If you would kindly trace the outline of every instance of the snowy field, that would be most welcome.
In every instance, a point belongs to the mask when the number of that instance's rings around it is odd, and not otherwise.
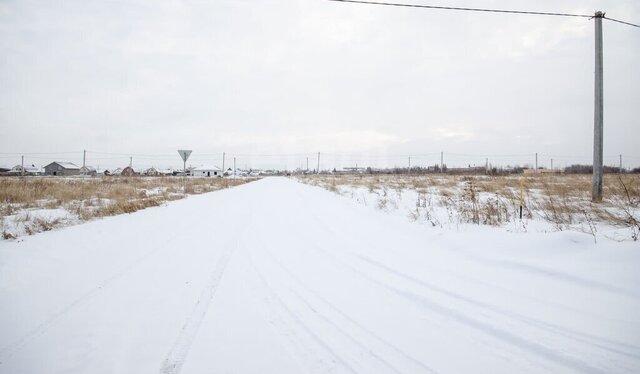
[[[168,201],[181,199],[191,194],[200,194],[249,182],[252,178],[229,179],[231,178],[167,177],[137,176],[132,177],[114,176],[83,176],[57,177],[30,176],[26,177],[0,177],[0,239],[8,240],[85,222],[96,218],[134,212],[142,209],[161,205]]]
[[[268,178],[232,188],[195,196],[156,207],[0,243],[0,373],[524,373],[639,373],[640,369],[640,244],[632,241],[618,241],[577,231],[536,232],[473,224],[435,225],[414,223],[404,214],[392,214],[377,206],[285,178]]]
[[[604,197],[602,203],[592,203],[591,198],[591,175],[579,174],[562,175],[542,174],[496,176],[482,175],[447,175],[437,174],[415,175],[400,175],[352,174],[348,175],[316,175],[297,177],[301,182],[325,188],[342,196],[349,197],[364,205],[426,225],[458,231],[465,231],[469,225],[488,225],[513,233],[573,231],[590,234],[594,240],[636,241],[640,240],[640,174],[606,174],[604,181]],[[520,204],[523,208],[523,216],[519,217]]]

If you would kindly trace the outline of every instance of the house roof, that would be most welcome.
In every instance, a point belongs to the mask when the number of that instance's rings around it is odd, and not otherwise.
[[[194,171],[221,171],[223,170],[218,167],[214,166],[198,166],[198,167],[191,169]]]
[[[48,166],[54,163],[55,163],[61,166],[66,169],[80,169],[80,167],[70,162],[63,162],[55,161],[50,164],[46,166]]]

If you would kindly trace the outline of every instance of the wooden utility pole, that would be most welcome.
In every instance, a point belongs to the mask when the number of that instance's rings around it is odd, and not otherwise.
[[[594,86],[595,90],[594,95],[594,137],[593,160],[592,197],[592,202],[602,202],[603,168],[603,48],[602,25],[602,20],[605,12],[597,11],[594,16],[595,26],[595,82]]]

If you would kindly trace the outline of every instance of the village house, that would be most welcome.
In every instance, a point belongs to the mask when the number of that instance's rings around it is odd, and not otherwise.
[[[97,175],[97,169],[92,166],[82,166],[80,169],[80,175],[93,176]]]
[[[159,176],[161,175],[161,171],[154,167],[151,167],[151,168],[144,170],[142,174],[146,176]]]
[[[59,176],[63,176],[80,175],[80,167],[70,162],[60,162],[56,161],[49,164],[44,167],[45,171],[45,175]]]
[[[42,175],[43,173],[42,169],[34,165],[28,166],[16,165],[9,170],[7,174],[9,175],[16,176],[24,175],[25,176],[31,176]]]
[[[191,176],[202,177],[222,177],[222,169],[221,169],[217,167],[201,166],[202,167],[197,167],[192,169],[191,172]]]

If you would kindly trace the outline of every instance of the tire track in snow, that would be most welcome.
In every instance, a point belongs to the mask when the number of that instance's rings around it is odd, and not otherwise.
[[[525,324],[551,333],[558,334],[576,341],[594,346],[603,350],[633,358],[640,359],[640,354],[634,353],[633,352],[640,352],[640,348],[635,346],[579,332],[553,324],[527,317],[484,302],[478,301],[419,279],[413,277],[407,274],[403,273],[377,261],[361,255],[352,254],[361,260],[375,267],[419,286],[427,290],[441,294],[485,310],[494,313],[513,319]],[[620,348],[618,349],[609,347],[604,344],[614,345]],[[631,350],[632,352],[628,352],[620,350],[625,348]]]
[[[344,251],[344,253],[352,257],[398,277],[402,278],[430,291],[444,295],[514,320],[533,328],[540,329],[552,334],[556,334],[580,343],[585,344],[604,351],[640,360],[640,354],[636,353],[640,348],[624,343],[572,330],[561,326],[524,316],[462,295],[408,275],[367,257],[351,251]],[[316,212],[311,212],[314,219],[320,226],[329,231],[336,237],[341,237],[340,242],[354,241],[352,237],[342,235],[317,216]],[[587,287],[591,286],[591,281],[578,277],[559,275],[562,280]],[[620,288],[603,284],[599,284],[594,287],[606,290],[626,296],[633,297],[633,295]],[[543,274],[554,277],[558,272],[548,272],[544,269],[525,265],[529,271],[538,275]],[[495,266],[499,264],[514,265],[514,263],[506,264],[506,261],[489,261],[491,265]],[[377,244],[367,237],[359,239],[369,242],[372,246]],[[479,262],[488,262],[481,258],[473,255],[473,259]],[[472,280],[465,277],[456,276],[464,280]],[[511,292],[500,288],[495,288],[502,291]],[[464,252],[463,257],[469,257]]]
[[[603,368],[595,367],[575,358],[563,354],[536,342],[527,340],[506,330],[465,315],[458,310],[443,305],[425,296],[402,290],[393,286],[387,284],[373,277],[338,259],[328,251],[316,245],[310,245],[316,248],[316,250],[332,259],[335,263],[366,279],[384,289],[411,302],[429,310],[480,332],[491,336],[509,345],[517,347],[527,352],[533,353],[551,362],[553,362],[566,368],[577,372],[584,373],[603,374],[608,372]]]
[[[282,299],[277,295],[275,291],[255,264],[249,249],[246,252],[249,263],[255,272],[266,297],[270,303],[275,303],[294,323],[298,325],[307,336],[324,351],[334,358],[333,363],[337,364],[344,370],[353,374],[359,373],[349,363],[334,350],[332,349],[330,345],[319,337],[308,325],[303,322],[302,318],[286,305]],[[327,371],[334,372],[335,366],[329,366]],[[320,364],[328,364],[320,359]],[[307,350],[312,351],[309,347],[305,347]],[[287,324],[283,323],[285,329]],[[316,355],[314,358],[319,359]],[[297,333],[292,331],[294,335]]]
[[[354,326],[366,335],[377,341],[414,366],[424,372],[429,373],[437,373],[437,371],[431,368],[415,358],[409,355],[394,345],[379,336],[358,322],[313,290],[303,281],[293,273],[290,269],[283,265],[271,250],[265,248],[264,252],[269,255],[272,261],[279,267],[293,280],[316,299]],[[339,327],[329,318],[319,312],[317,308],[314,308],[309,300],[294,290],[291,290],[299,299],[322,318],[365,351],[371,354],[386,365],[386,361],[374,352],[372,348],[366,346]],[[398,368],[392,368],[394,371],[399,372]]]
[[[228,246],[217,262],[209,278],[197,300],[191,312],[185,321],[171,349],[163,361],[160,371],[161,374],[176,374],[180,372],[191,346],[198,332],[202,322],[208,311],[210,303],[213,298],[228,263],[238,244],[236,241],[236,247]]]
[[[75,308],[91,299],[105,289],[115,281],[124,276],[143,263],[153,255],[169,247],[158,247],[144,254],[128,264],[110,276],[104,279],[95,287],[86,292],[47,318],[24,334],[17,340],[0,349],[0,365],[2,365],[3,360],[10,357],[30,342],[30,341],[43,334]],[[171,242],[178,234],[173,234],[166,242]]]

